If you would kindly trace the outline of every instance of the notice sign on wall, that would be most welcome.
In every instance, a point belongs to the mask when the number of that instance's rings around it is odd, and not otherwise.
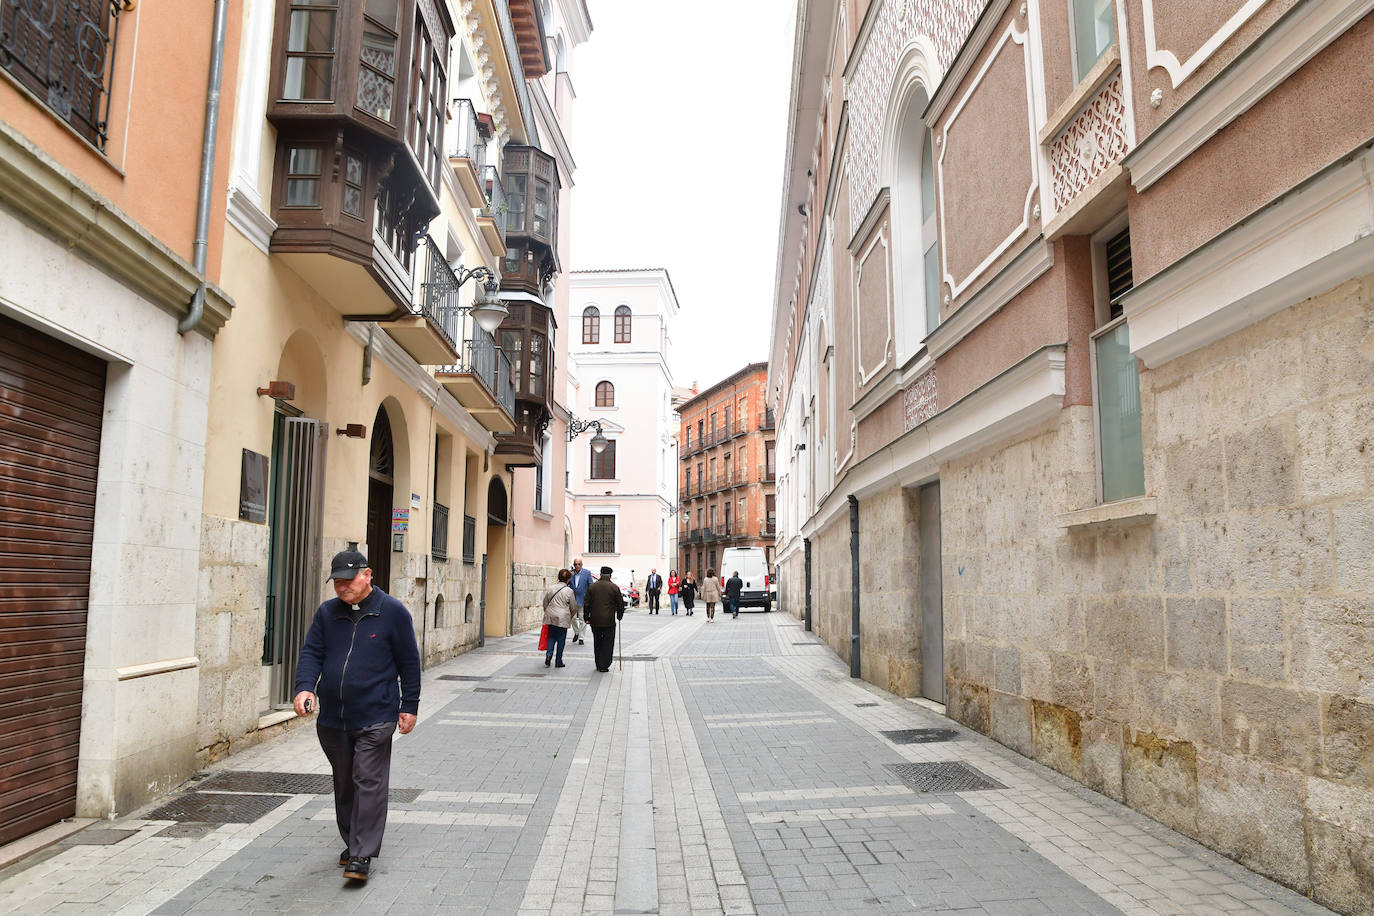
[[[242,449],[239,519],[256,523],[265,523],[267,511],[266,503],[268,479],[268,456]]]
[[[403,509],[393,509],[392,522],[392,533],[404,533],[408,531],[408,524],[410,509],[406,508]]]

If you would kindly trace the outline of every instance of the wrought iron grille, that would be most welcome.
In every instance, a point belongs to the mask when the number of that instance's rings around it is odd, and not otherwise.
[[[433,527],[431,543],[431,555],[434,560],[442,561],[447,559],[447,550],[449,519],[449,508],[436,502],[434,506],[433,517]]]
[[[465,564],[471,565],[475,564],[476,522],[475,516],[464,515],[463,522],[463,550],[462,559]]]
[[[450,153],[453,157],[470,160],[479,174],[486,168],[487,144],[481,136],[473,103],[470,99],[460,98],[454,100],[453,136],[454,142]]]
[[[0,4],[0,66],[74,129],[103,152],[107,142],[111,83],[122,0],[6,0]]]
[[[502,179],[495,165],[486,165],[482,171],[484,192],[487,202],[487,206],[483,215],[494,219],[503,241],[507,231],[507,216],[509,208]]]
[[[426,236],[427,266],[420,311],[439,327],[450,343],[455,346],[462,340],[461,331],[462,318],[466,311],[460,304],[460,286],[456,276],[443,254],[430,236]]]

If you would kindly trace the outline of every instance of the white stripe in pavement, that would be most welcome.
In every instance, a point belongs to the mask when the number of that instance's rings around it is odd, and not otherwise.
[[[464,718],[489,718],[505,720],[569,721],[574,717],[568,715],[557,715],[541,713],[518,713],[496,712],[484,712],[468,710],[464,710],[459,714]]]
[[[518,805],[533,805],[537,799],[537,794],[523,794],[488,792],[468,792],[424,791],[416,799],[416,804],[437,803],[505,804]]]
[[[765,719],[794,718],[804,718],[828,715],[827,710],[812,710],[791,713],[783,712],[754,713],[720,714],[703,716],[705,721],[722,720]]]
[[[647,706],[646,666],[639,665],[632,668],[630,688],[630,718],[624,760],[625,774],[621,797],[619,849],[613,907],[617,913],[657,913],[659,906],[657,862],[655,840],[652,764],[648,718],[645,714]]]
[[[748,728],[795,725],[832,723],[836,720],[829,718],[808,718],[804,719],[778,719],[756,720],[741,722],[723,722],[707,723],[707,727],[719,729],[736,728]]]
[[[464,717],[447,717],[432,724],[437,725],[471,725],[492,728],[560,729],[566,729],[571,726],[570,722],[557,722],[553,723],[529,721],[506,722],[487,719],[479,719]]]
[[[388,826],[399,823],[425,825],[445,825],[512,827],[523,827],[528,817],[523,815],[471,812],[440,812],[390,808],[387,813]],[[314,821],[335,822],[335,815],[332,806],[310,817]]]
[[[750,812],[747,816],[751,824],[795,823],[805,821],[884,819],[899,817],[925,817],[950,815],[955,812],[948,804],[938,802],[929,804],[884,805],[855,807],[826,808],[761,812]]]
[[[819,798],[851,798],[896,795],[910,795],[911,789],[903,784],[844,787],[819,787],[803,789],[761,791],[737,794],[738,800],[742,803],[759,803],[773,801],[807,800]]]
[[[774,683],[781,679],[773,676],[742,676],[740,677],[696,678],[686,679],[685,683],[692,685]]]

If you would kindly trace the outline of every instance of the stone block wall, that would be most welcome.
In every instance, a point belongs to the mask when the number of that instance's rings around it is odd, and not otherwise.
[[[849,662],[852,613],[851,608],[851,565],[849,518],[847,507],[813,535],[812,593],[813,632],[844,660]]]
[[[805,619],[806,584],[805,557],[805,549],[798,548],[776,563],[776,567],[779,578],[779,609],[799,620]]]
[[[860,501],[859,514],[860,540],[860,640],[861,678],[899,696],[908,697],[920,694],[920,638],[921,612],[919,599],[918,498],[916,489],[894,488]]]
[[[526,563],[515,563],[514,568],[514,591],[513,596],[514,616],[512,632],[517,633],[542,626],[543,618],[543,597],[548,588],[557,581],[558,566]]]
[[[480,604],[481,600],[481,566],[465,564],[458,560],[450,559],[444,563],[433,563],[430,568],[433,596],[429,604],[427,628],[423,635],[422,648],[422,659],[424,667],[430,667],[477,647],[481,636]]]
[[[1057,514],[1093,503],[1095,471],[1092,407],[1071,407],[1046,428],[942,468],[947,692],[949,715],[1343,912],[1374,912],[1374,418],[1374,277],[1350,282],[1140,376],[1147,493],[1158,498],[1156,517],[1097,529],[1057,527]]]

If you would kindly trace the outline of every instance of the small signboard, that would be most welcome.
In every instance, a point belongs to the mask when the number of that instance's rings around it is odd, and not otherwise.
[[[240,500],[238,519],[256,523],[265,523],[267,515],[267,496],[269,460],[267,456],[243,448],[241,463]]]
[[[410,509],[405,507],[404,509],[393,509],[392,520],[392,533],[404,533],[408,531],[408,524]]]

